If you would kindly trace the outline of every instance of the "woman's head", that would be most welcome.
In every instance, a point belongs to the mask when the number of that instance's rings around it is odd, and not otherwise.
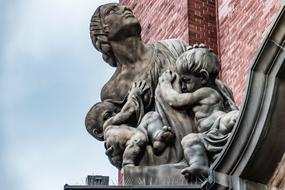
[[[110,44],[108,38],[107,32],[104,31],[104,24],[103,19],[101,15],[101,10],[104,5],[102,5],[97,8],[91,19],[90,28],[90,36],[93,44],[95,48],[103,54],[103,59],[112,66],[115,67],[117,66],[112,49]]]
[[[122,36],[126,37],[135,35],[140,37],[140,33],[141,29],[140,25],[137,19],[129,8],[123,5],[116,3],[110,3],[108,4],[102,5],[97,8],[91,19],[90,28],[90,34],[92,42],[95,48],[103,54],[103,59],[112,66],[116,67],[117,65],[112,48],[109,41],[121,40]]]

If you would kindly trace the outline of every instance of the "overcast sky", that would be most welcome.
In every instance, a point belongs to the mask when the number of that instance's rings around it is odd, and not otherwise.
[[[100,89],[111,76],[114,71],[108,64],[104,63],[99,52],[93,48],[89,35],[89,24],[92,14],[99,5],[112,1],[101,0],[2,0],[0,11],[1,16],[0,37],[0,142],[0,179],[1,189],[14,190],[62,190],[65,183],[73,185],[83,184],[87,175],[93,174],[110,176],[111,184],[117,184],[117,171],[109,162],[104,153],[103,144],[92,138],[85,129],[84,122],[85,116],[90,107],[99,100]]]

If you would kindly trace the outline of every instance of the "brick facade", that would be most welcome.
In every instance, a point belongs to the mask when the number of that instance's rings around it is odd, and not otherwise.
[[[188,0],[188,10],[189,38],[189,44],[202,43],[207,44],[207,46],[211,48],[217,53],[217,30],[216,15],[216,11],[215,0]]]
[[[142,27],[142,39],[146,42],[153,42],[164,39],[175,38],[183,39],[191,44],[198,43],[204,43],[218,53],[222,67],[220,78],[227,83],[233,91],[237,104],[241,105],[245,92],[249,66],[253,62],[254,58],[274,19],[281,8],[281,0],[120,0],[120,3],[125,4],[132,8],[135,14],[140,20]],[[282,183],[284,187],[284,171],[282,170],[283,179]],[[119,172],[120,183],[122,183],[122,176]],[[282,164],[277,171],[284,166],[284,157]],[[272,181],[276,181],[273,175]]]
[[[222,66],[221,78],[228,84],[233,91],[235,96],[236,102],[240,105],[243,99],[245,92],[247,76],[249,67],[253,60],[268,30],[279,10],[281,9],[280,0],[217,0],[218,16],[218,32],[219,54]]]
[[[139,19],[143,29],[142,38],[145,42],[155,42],[162,39],[179,38],[185,40],[191,44],[198,43],[204,43],[206,44],[217,52],[217,42],[216,19],[216,15],[215,0],[146,0],[120,0],[120,3],[125,4],[132,8],[134,13]]]
[[[120,0],[120,3],[127,5],[132,9],[134,13],[138,18],[141,24],[142,28],[142,37],[143,41],[148,42],[155,42],[162,39],[179,38],[188,41],[188,33],[189,35],[188,26],[188,20],[187,1],[183,0],[124,0]]]
[[[241,104],[245,90],[246,80],[249,66],[253,60],[255,55],[273,20],[281,7],[281,0],[173,0],[120,0],[120,3],[128,5],[133,9],[134,13],[139,19],[143,28],[142,39],[146,42],[154,42],[162,39],[177,38],[183,39],[191,44],[196,43],[205,43],[215,51],[220,57],[222,68],[220,78],[226,82],[233,91],[237,104]]]

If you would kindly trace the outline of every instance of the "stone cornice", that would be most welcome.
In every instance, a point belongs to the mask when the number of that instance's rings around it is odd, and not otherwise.
[[[216,175],[213,174],[215,183],[219,183],[228,188],[239,189],[242,185],[244,189],[250,189],[249,185],[241,181],[249,181],[258,184],[267,184],[283,154],[285,151],[285,63],[285,51],[284,47],[285,39],[285,9],[284,6],[263,43],[251,67],[247,86],[247,90],[245,98],[243,102],[240,115],[227,146],[213,165],[212,168]]]

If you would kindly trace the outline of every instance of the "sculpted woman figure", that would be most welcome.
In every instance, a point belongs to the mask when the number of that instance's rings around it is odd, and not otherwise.
[[[153,44],[145,44],[141,39],[141,27],[139,21],[128,7],[115,3],[110,3],[98,7],[92,17],[90,27],[90,34],[94,47],[102,53],[104,60],[116,69],[113,75],[101,90],[101,100],[110,102],[115,105],[120,109],[125,103],[133,82],[145,80],[150,89],[141,97],[134,97],[135,105],[135,116],[121,124],[136,127],[143,122],[147,124],[151,123],[152,112],[156,121],[158,114],[164,126],[171,127],[175,136],[174,143],[164,150],[162,154],[158,156],[154,154],[151,146],[147,146],[139,165],[152,165],[172,163],[177,163],[183,159],[183,151],[180,143],[183,137],[194,130],[192,121],[188,114],[183,111],[176,110],[163,102],[157,87],[159,75],[169,69],[175,72],[175,62],[178,56],[186,50],[187,44],[183,41],[175,39],[161,41]],[[103,128],[92,130],[92,123],[89,122],[87,129],[89,133],[99,140],[104,140]],[[178,75],[173,82],[174,87],[177,91],[181,91],[178,82],[179,80]],[[145,113],[149,113],[148,118],[144,118]],[[86,121],[90,118],[90,114],[87,114]],[[109,157],[112,161],[112,154],[108,154]],[[119,147],[115,145],[108,145],[110,146]]]

